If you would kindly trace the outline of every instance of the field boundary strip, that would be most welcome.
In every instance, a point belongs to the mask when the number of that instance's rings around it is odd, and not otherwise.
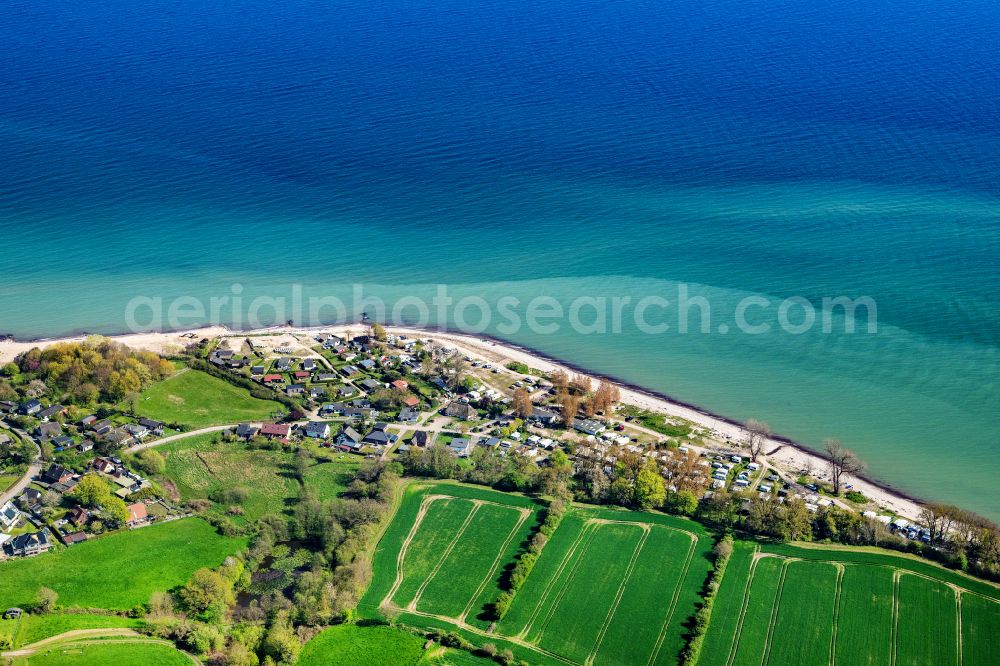
[[[483,503],[477,500],[466,500],[472,503],[472,507],[450,543],[449,543],[436,564],[417,590],[414,597],[408,605],[407,610],[411,610],[415,609],[422,595],[426,588],[440,570],[471,523],[478,512]]]
[[[781,598],[788,568],[793,561],[801,561],[799,560],[787,559],[783,564],[770,614],[767,635],[765,641],[764,652],[761,659],[761,665],[766,666],[769,662],[774,632],[781,604]]]
[[[835,564],[837,571],[837,575],[834,602],[832,625],[832,630],[828,662],[830,666],[835,666],[836,658],[836,649],[838,634],[838,627],[840,612],[843,580],[845,572],[845,566],[842,564]]]
[[[563,656],[545,649],[535,644],[514,636],[502,634],[491,633],[464,622],[458,622],[452,617],[415,610],[401,609],[408,614],[433,619],[456,626],[461,629],[486,638],[499,638],[524,648],[538,653],[571,666],[580,666],[575,662]]]
[[[532,514],[532,510],[525,508],[509,507],[519,511],[520,517],[518,521],[509,533],[500,548],[487,575],[482,581],[468,602],[461,615],[457,618],[460,622],[464,622],[476,601],[485,588],[495,575],[503,556],[513,539],[519,531],[526,520]]]
[[[660,630],[650,658],[647,663],[649,666],[655,662],[666,638],[666,634],[679,602],[680,594],[687,576],[691,563],[693,560],[695,547],[698,542],[698,538],[692,533],[682,530],[677,530],[689,536],[690,540],[687,555],[668,607],[667,613]]]
[[[561,576],[567,564],[574,556],[583,541],[592,532],[592,527],[589,523],[585,523],[578,534],[556,569],[552,577],[546,582],[541,594],[524,627],[517,635],[519,639],[526,639],[530,631],[533,626],[538,614],[548,598],[554,585]]]
[[[642,530],[642,535],[634,550],[615,596],[599,632],[595,643],[584,663],[588,665],[593,664],[594,659],[606,634],[608,628],[619,605],[625,589],[634,571],[635,566],[651,531],[651,525],[642,523],[638,524]]]

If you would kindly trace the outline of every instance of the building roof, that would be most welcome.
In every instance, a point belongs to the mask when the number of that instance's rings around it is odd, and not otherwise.
[[[128,522],[132,523],[141,521],[148,518],[148,511],[146,505],[142,503],[136,503],[128,506],[129,517]]]
[[[286,437],[289,433],[291,427],[287,424],[266,423],[262,425],[261,434],[268,436],[275,436]]]

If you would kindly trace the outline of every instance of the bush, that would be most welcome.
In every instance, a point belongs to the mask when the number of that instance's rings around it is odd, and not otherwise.
[[[694,664],[698,661],[709,622],[715,597],[733,549],[733,538],[728,534],[715,544],[713,551],[715,558],[713,569],[706,582],[703,597],[703,603],[694,616],[691,635],[685,647],[680,656],[680,664]]]

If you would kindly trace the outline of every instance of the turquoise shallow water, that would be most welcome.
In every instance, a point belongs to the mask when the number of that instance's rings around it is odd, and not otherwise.
[[[134,297],[229,296],[238,282],[245,304],[258,295],[288,295],[296,283],[309,295],[350,296],[354,283],[389,301],[408,294],[430,297],[441,283],[456,297],[551,297],[565,306],[579,296],[676,299],[679,284],[712,303],[711,332],[645,334],[627,317],[620,333],[503,331],[497,314],[486,331],[734,418],[764,417],[781,433],[813,446],[837,436],[868,460],[873,475],[917,495],[950,501],[999,519],[1000,429],[1000,279],[1000,194],[995,173],[1000,147],[1000,64],[993,42],[1000,16],[991,3],[850,4],[823,9],[790,2],[719,3],[680,8],[658,3],[381,3],[247,3],[239,10],[187,2],[96,5],[14,3],[0,25],[9,48],[0,53],[0,276],[0,332],[29,337],[124,329],[127,303]],[[871,296],[878,305],[878,332],[847,335],[838,316],[832,333],[745,335],[735,329],[733,308],[748,295],[770,299]]]

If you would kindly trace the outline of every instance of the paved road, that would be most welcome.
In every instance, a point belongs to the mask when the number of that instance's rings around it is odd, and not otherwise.
[[[41,450],[37,443],[25,432],[8,424],[11,430],[19,436],[32,443],[36,450],[35,456],[22,478],[4,492],[0,494],[0,506],[3,506],[8,501],[20,495],[30,484],[33,478],[40,474],[42,465],[41,454]]]

